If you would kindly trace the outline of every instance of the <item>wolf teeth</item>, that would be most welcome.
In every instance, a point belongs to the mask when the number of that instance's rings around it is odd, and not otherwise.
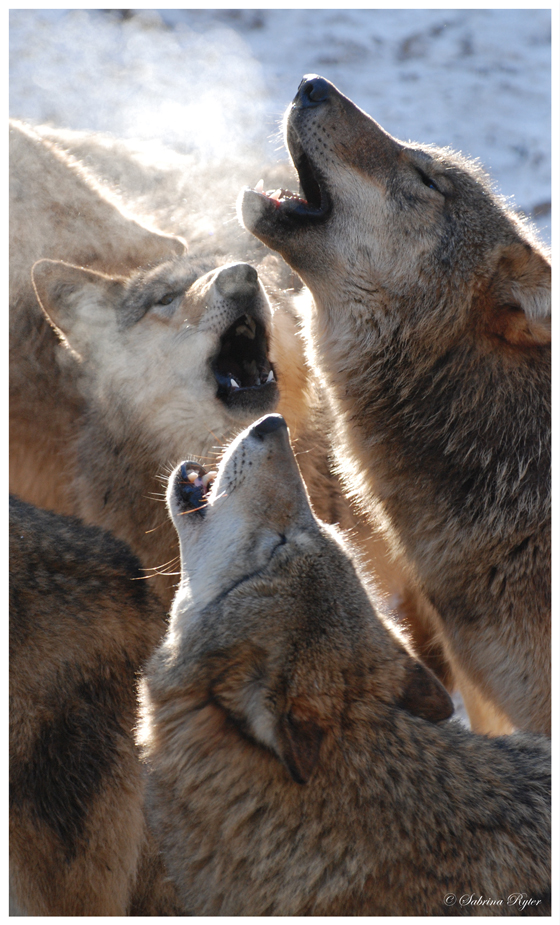
[[[205,474],[201,479],[202,485],[206,491],[208,487],[210,482],[211,482],[215,479],[217,475],[217,471],[213,470]]]
[[[245,315],[244,320],[235,330],[236,335],[240,335],[242,334],[249,338],[249,339],[254,340],[256,333],[256,323],[254,319],[249,315]]]
[[[251,316],[246,314],[245,319],[246,324],[250,332],[250,339],[254,339],[256,332],[256,323],[255,319]]]

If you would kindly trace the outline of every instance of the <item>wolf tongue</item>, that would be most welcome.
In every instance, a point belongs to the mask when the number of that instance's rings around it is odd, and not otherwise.
[[[294,201],[308,205],[307,201],[292,191],[284,189],[279,189],[267,193],[267,197],[271,200],[278,203],[285,201]]]

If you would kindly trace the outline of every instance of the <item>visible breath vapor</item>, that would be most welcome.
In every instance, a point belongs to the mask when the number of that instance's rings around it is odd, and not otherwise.
[[[63,128],[109,133],[142,144],[142,153],[158,164],[162,155],[180,171],[206,165],[212,189],[206,225],[212,226],[220,197],[229,222],[236,223],[232,205],[240,185],[253,185],[263,176],[266,190],[284,185],[268,172],[266,164],[288,163],[278,125],[304,73],[321,73],[397,138],[451,147],[481,161],[503,195],[514,198],[517,207],[531,217],[546,240],[550,240],[550,131],[551,9],[186,9],[165,10],[94,10],[18,9],[10,11],[10,112],[13,117]]]
[[[266,123],[267,101],[262,69],[239,34],[220,24],[201,35],[183,24],[175,30],[164,28],[156,10],[122,20],[88,11],[16,10],[11,12],[12,34],[18,37],[11,50],[12,115],[34,121],[50,121],[73,128],[114,133],[118,137],[160,141],[181,153],[195,152],[204,160],[237,159],[265,148],[267,136],[275,127]]]

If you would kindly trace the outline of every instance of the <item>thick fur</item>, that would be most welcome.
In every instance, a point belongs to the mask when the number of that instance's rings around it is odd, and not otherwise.
[[[547,738],[522,734],[491,740],[444,721],[451,709],[448,696],[433,674],[412,658],[390,625],[380,619],[341,539],[313,516],[281,421],[271,415],[243,433],[227,451],[205,508],[193,511],[183,500],[185,482],[180,468],[170,479],[168,502],[181,541],[182,577],[165,639],[149,663],[142,687],[142,721],[139,733],[149,770],[147,812],[183,904],[193,915],[341,915],[550,914],[550,744]]]
[[[184,243],[176,238],[150,231],[116,205],[108,191],[102,188],[76,160],[36,134],[29,126],[15,121],[10,124],[10,489],[30,501],[66,513],[75,511],[71,496],[72,471],[75,461],[71,445],[74,424],[82,409],[80,397],[76,390],[74,369],[61,354],[57,339],[40,309],[32,284],[31,267],[40,258],[62,259],[108,273],[129,274],[138,267],[157,263],[185,250]]]
[[[268,298],[260,285],[248,294],[243,280],[224,297],[214,285],[217,273],[228,262],[225,247],[212,235],[213,248],[197,244],[204,257],[172,257],[185,251],[183,239],[152,233],[139,224],[112,191],[98,183],[86,166],[58,145],[18,122],[11,125],[12,255],[10,382],[11,490],[30,502],[106,526],[130,544],[148,569],[172,572],[177,538],[158,497],[162,476],[185,454],[212,458],[235,433],[266,409],[264,405],[228,408],[219,399],[209,363],[232,311],[243,311],[251,300],[266,325],[271,356],[282,395],[279,406],[302,441],[303,465],[316,484],[315,500],[321,514],[353,527],[354,519],[329,471],[328,443],[319,388],[306,368],[297,317],[288,297],[273,300],[274,326]],[[285,265],[256,242],[269,290],[278,291],[277,278]],[[153,582],[167,604],[171,601],[176,579],[157,575]],[[57,218],[63,212],[74,218],[66,234]],[[113,155],[125,175],[134,171],[130,156],[123,162]],[[140,484],[142,494],[150,499],[140,514],[136,503]],[[156,304],[171,292],[178,297],[170,306]],[[89,161],[100,148],[89,139]],[[142,187],[148,181],[144,173],[134,181]],[[268,408],[278,400],[269,395]],[[183,212],[180,224],[188,224]]]
[[[137,674],[165,631],[165,612],[143,578],[139,562],[124,544],[97,527],[86,527],[77,520],[39,510],[12,497],[10,501],[10,875],[12,899],[21,915],[48,915],[176,914],[177,901],[145,825],[143,813],[144,782],[132,732],[135,719]],[[152,884],[147,896],[145,883]]]
[[[321,77],[303,81],[285,122],[287,142],[315,212],[292,198],[279,203],[260,193],[246,189],[239,204],[244,224],[295,268],[314,295],[305,321],[311,353],[328,391],[338,428],[341,471],[354,473],[349,489],[362,495],[371,510],[380,510],[395,548],[403,551],[435,611],[434,617],[457,675],[465,679],[465,689],[518,729],[550,732],[550,264],[546,254],[519,220],[492,191],[480,168],[450,151],[400,143]]]
[[[318,517],[354,531],[389,600],[412,624],[422,657],[450,683],[449,674],[433,639],[418,631],[420,616],[429,606],[387,557],[385,544],[351,509],[332,470],[331,422],[321,383],[308,364],[292,297],[300,282],[286,264],[223,215],[234,212],[232,194],[248,165],[231,164],[212,172],[192,158],[157,151],[157,167],[146,152],[104,136],[11,123],[11,294],[10,411],[11,490],[30,502],[105,526],[130,544],[147,569],[172,575],[155,575],[153,583],[168,606],[176,583],[176,535],[159,500],[161,479],[185,455],[210,458],[265,407],[228,409],[218,400],[209,360],[217,339],[196,330],[217,315],[212,301],[224,301],[214,286],[216,270],[236,260],[249,260],[257,266],[269,300],[270,357],[278,379],[279,409],[288,420],[301,467]],[[157,298],[189,288],[183,303],[158,307]],[[168,259],[184,251],[183,238],[189,240],[189,255],[169,264]],[[101,272],[113,281],[71,268],[66,263]],[[146,230],[153,222],[182,239]],[[36,263],[43,257],[58,259],[56,264]],[[180,326],[187,320],[190,336]]]

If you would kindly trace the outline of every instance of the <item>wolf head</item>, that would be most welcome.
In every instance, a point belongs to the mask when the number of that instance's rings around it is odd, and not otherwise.
[[[248,264],[238,263],[210,270],[185,256],[151,269],[140,271],[127,280],[49,260],[41,260],[33,267],[33,280],[38,299],[52,325],[81,362],[82,386],[94,404],[103,406],[105,418],[118,432],[122,415],[135,421],[161,458],[179,458],[184,454],[185,436],[202,435],[193,452],[202,452],[267,410],[275,408],[278,398],[275,374],[268,357],[271,320],[270,306],[256,270]]]
[[[396,631],[380,619],[339,534],[314,518],[290,445],[287,428],[281,415],[268,415],[242,433],[228,449],[209,492],[202,491],[203,475],[188,462],[178,467],[170,478],[167,503],[181,543],[182,581],[173,608],[168,636],[155,661],[165,668],[165,684],[177,690],[176,705],[211,702],[225,722],[234,725],[239,735],[274,751],[296,782],[306,783],[319,759],[324,738],[338,739],[343,726],[353,714],[366,714],[373,723],[379,712],[396,707],[437,722],[452,713],[450,698],[435,677],[410,655]],[[158,686],[157,666],[149,683]]]
[[[550,341],[550,267],[545,255],[513,212],[497,197],[480,166],[449,150],[398,141],[322,77],[305,76],[285,117],[285,140],[300,179],[302,196],[280,190],[272,196],[246,188],[237,205],[242,223],[266,244],[279,251],[309,286],[318,306],[334,315],[345,309],[361,320],[368,319],[372,338],[378,331],[411,328],[438,329],[443,349],[459,334],[480,337],[490,346],[504,343],[515,348],[545,345]],[[461,312],[456,311],[458,291],[463,295]]]

